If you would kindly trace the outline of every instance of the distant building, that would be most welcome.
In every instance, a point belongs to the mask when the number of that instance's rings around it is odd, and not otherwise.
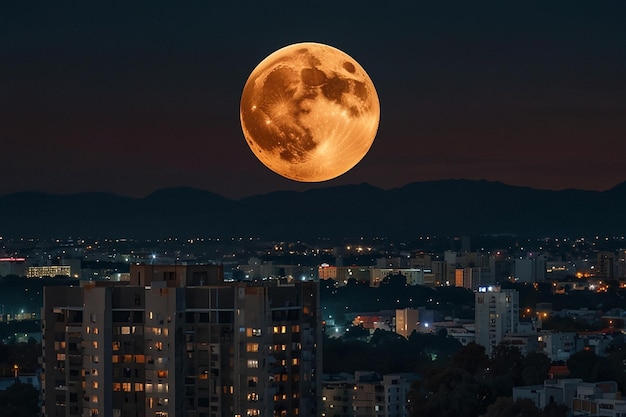
[[[71,267],[68,265],[50,265],[48,266],[32,266],[28,267],[26,276],[29,278],[34,278],[51,277],[62,276],[71,277]]]
[[[595,270],[595,274],[597,278],[608,279],[614,279],[616,270],[615,272],[616,261],[614,252],[604,251],[597,251],[597,260]]]
[[[618,256],[616,260],[616,270],[617,278],[618,278],[622,280],[626,279],[626,250],[621,250],[618,252]]]
[[[406,338],[410,336],[413,331],[417,331],[420,325],[419,320],[419,310],[409,308],[403,309],[396,309],[395,324],[396,333],[397,333]]]
[[[576,391],[578,384],[582,383],[582,379],[578,378],[566,379],[545,380],[543,385],[537,385],[513,387],[513,400],[524,399],[530,399],[538,408],[543,409],[550,403],[554,403],[568,406],[571,410],[571,406],[576,395]]]
[[[13,275],[22,276],[20,277],[26,276],[27,267],[25,258],[13,257],[5,257],[0,259],[0,277],[4,276]]]
[[[578,378],[569,379],[552,379],[544,381],[544,385],[513,387],[513,400],[524,399],[530,399],[539,408],[543,409],[546,405],[553,403],[564,405],[576,416],[590,416],[621,417],[626,414],[626,400],[623,399],[615,381],[607,381],[591,383],[585,382]]]
[[[552,361],[566,361],[571,355],[577,351],[576,333],[559,333],[543,332],[538,336],[539,343],[539,347],[543,353],[547,355]]]
[[[423,268],[430,269],[432,266],[432,258],[430,254],[419,252],[409,259],[409,268],[420,268],[425,269]]]
[[[337,278],[337,268],[336,266],[332,266],[328,264],[323,264],[318,267],[318,276],[320,280],[331,279],[336,280]]]
[[[350,374],[330,375],[325,375],[322,385],[322,394],[323,410],[322,417],[405,417],[409,415],[407,408],[407,396],[412,382],[416,380],[418,376],[411,374],[394,374],[380,375],[374,372],[356,372],[354,376]]]
[[[369,268],[370,274],[370,287],[379,287],[385,278],[395,275],[400,275],[404,276],[407,285],[424,285],[427,281],[428,270],[425,270],[421,268]]]
[[[489,265],[492,271],[495,282],[499,282],[507,280],[513,276],[513,262],[505,252],[500,250],[497,250],[492,253],[489,259]]]
[[[39,391],[41,389],[40,378],[39,374],[27,374],[21,373],[14,377],[4,377],[0,378],[0,391],[5,391],[13,385],[18,382],[24,384],[29,384]]]
[[[455,266],[444,261],[432,261],[432,271],[433,277],[431,285],[436,286],[453,286],[455,282],[455,278],[456,268]]]
[[[372,332],[378,329],[389,331],[392,331],[393,323],[395,316],[395,310],[383,310],[385,311],[357,313],[352,320],[352,324],[355,326],[359,326]]]
[[[437,331],[445,328],[448,336],[454,338],[462,344],[460,345],[467,346],[469,343],[476,342],[475,337],[474,325],[472,324],[470,325],[466,325],[459,327],[457,326],[453,327],[437,327]]]
[[[496,284],[495,283],[490,268],[486,267],[465,267],[455,269],[455,286],[466,288],[472,290],[477,290],[478,288]]]
[[[542,257],[534,257],[536,258],[516,259],[514,262],[514,266],[513,277],[518,281],[527,283],[544,282],[546,277],[546,260]]]
[[[340,286],[347,284],[349,279],[354,279],[358,281],[363,281],[370,282],[370,274],[369,267],[361,266],[348,266],[350,267],[343,266],[339,267],[339,265],[336,269],[336,279]]]
[[[497,287],[482,287],[475,294],[475,325],[476,343],[484,346],[487,354],[491,355],[494,347],[504,340],[505,335],[509,333],[515,333],[518,331],[519,317],[519,293],[514,290],[503,289]]]
[[[44,416],[137,416],[164,417],[187,416],[320,416],[321,368],[321,324],[318,282],[265,281],[258,283],[223,283],[222,266],[204,265],[131,265],[130,282],[112,283],[108,282],[88,283],[78,287],[45,287],[43,312],[44,352],[43,358]]]

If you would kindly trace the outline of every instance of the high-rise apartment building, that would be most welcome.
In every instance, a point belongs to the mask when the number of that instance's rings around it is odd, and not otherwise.
[[[608,279],[613,279],[615,275],[615,253],[607,251],[598,251],[597,254],[596,271],[595,275],[599,278]]]
[[[481,287],[475,294],[475,327],[476,343],[484,346],[487,354],[491,355],[493,348],[501,342],[506,334],[517,332],[519,323],[519,293],[514,290],[505,289],[496,286],[492,287]]]
[[[481,287],[492,285],[494,285],[493,275],[491,269],[488,267],[465,267],[455,269],[455,286],[467,288],[472,290],[476,290]]]
[[[397,333],[404,337],[408,339],[413,331],[418,331],[420,324],[420,314],[419,310],[411,308],[405,308],[403,309],[396,309],[395,322],[395,328]]]
[[[321,325],[317,282],[263,281],[259,283],[223,283],[221,266],[141,265],[131,267],[131,281],[126,283],[92,283],[77,287],[49,287],[45,289],[43,318],[44,350],[44,416],[100,416],[127,417],[316,416],[320,414],[321,366]]]

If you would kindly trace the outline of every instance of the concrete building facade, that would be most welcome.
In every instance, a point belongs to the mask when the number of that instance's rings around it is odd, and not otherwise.
[[[392,374],[380,375],[374,372],[357,371],[354,375],[349,374],[329,375],[324,377],[322,392],[323,410],[321,417],[407,417],[409,413],[407,407],[407,395],[413,382],[418,376],[411,374]]]
[[[479,289],[475,294],[475,327],[476,343],[484,346],[487,354],[491,355],[494,347],[504,340],[505,335],[509,333],[515,333],[518,331],[519,317],[519,293],[514,290],[501,289],[500,287],[484,287]]]
[[[321,325],[317,282],[266,281],[261,283],[223,283],[220,266],[176,266],[142,265],[131,268],[131,283],[90,284],[79,287],[50,287],[45,289],[43,314],[44,352],[43,358],[44,416],[178,417],[259,416],[317,416],[320,408],[321,374]]]

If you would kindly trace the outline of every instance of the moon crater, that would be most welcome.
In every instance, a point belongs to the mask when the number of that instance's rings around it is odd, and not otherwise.
[[[253,70],[244,87],[240,107],[240,116],[243,133],[249,146],[257,158],[271,170],[289,179],[306,182],[315,182],[328,180],[343,174],[359,162],[368,151],[375,137],[380,117],[380,106],[373,83],[362,67],[344,52],[326,45],[314,43],[305,43],[287,46],[273,53],[264,60]]]

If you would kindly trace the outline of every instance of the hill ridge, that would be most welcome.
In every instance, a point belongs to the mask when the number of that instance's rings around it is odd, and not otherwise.
[[[235,199],[231,199],[212,192],[189,187],[171,187],[158,190],[144,197],[136,198],[96,192],[61,195],[36,192],[24,192],[0,196],[0,235],[12,237],[36,237],[81,236],[154,238],[168,235],[185,236],[254,236],[270,239],[311,239],[323,237],[385,236],[390,238],[407,239],[423,234],[456,235],[464,234],[475,235],[501,233],[529,236],[608,234],[626,234],[626,181],[606,191],[595,191],[568,189],[556,191],[509,185],[498,181],[451,179],[410,183],[400,187],[386,190],[364,183],[296,191],[279,191]]]

